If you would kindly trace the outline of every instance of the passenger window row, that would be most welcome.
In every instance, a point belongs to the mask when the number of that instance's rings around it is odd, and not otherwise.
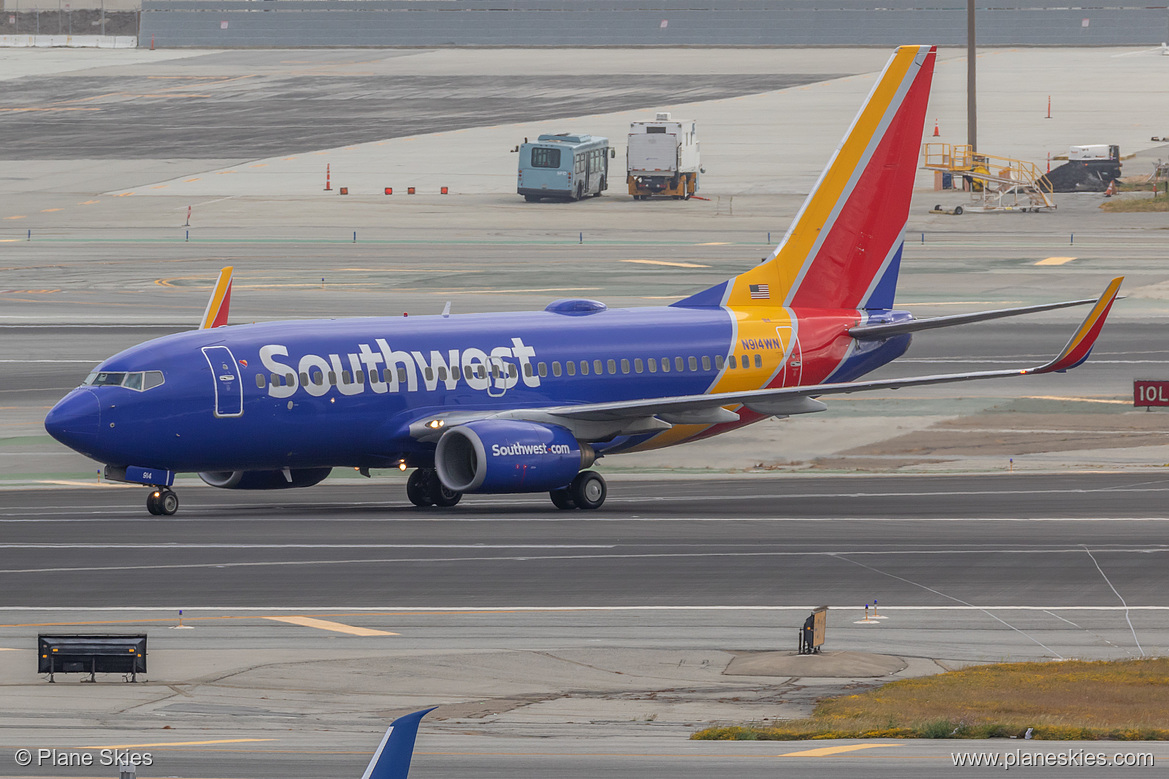
[[[524,363],[524,375],[530,378],[538,374],[539,378],[569,376],[605,375],[683,372],[694,372],[715,370],[749,369],[752,364],[751,356],[744,354],[737,360],[733,356],[728,359],[722,355],[708,356],[646,358],[568,361]],[[518,378],[517,365],[507,364],[463,366],[463,378],[493,379]],[[311,373],[303,372],[299,374],[299,385],[338,385],[336,371],[324,373],[318,370]],[[273,374],[267,377],[263,374],[256,374],[256,386],[262,389],[269,380],[273,386],[292,386],[298,377],[293,374]],[[446,381],[460,372],[441,365],[437,370],[429,366],[422,371],[426,382]],[[408,379],[407,368],[398,365],[396,373],[388,367],[381,372],[381,380],[386,383],[405,383]],[[347,370],[341,373],[341,383],[347,385],[364,385],[367,380],[367,373],[361,369],[355,373]],[[762,355],[755,353],[753,363],[756,370],[763,367]],[[369,372],[368,381],[377,381],[377,373]]]

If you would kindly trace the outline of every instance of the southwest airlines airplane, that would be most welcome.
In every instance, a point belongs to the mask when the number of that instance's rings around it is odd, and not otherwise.
[[[606,483],[590,466],[600,457],[679,444],[720,434],[770,417],[819,412],[827,395],[1068,370],[1086,360],[1116,296],[1122,279],[1113,280],[1100,298],[919,320],[892,308],[936,52],[931,46],[902,46],[896,51],[776,251],[749,271],[666,307],[611,310],[595,300],[558,299],[539,312],[419,317],[291,321],[226,327],[232,270],[224,269],[200,329],[151,340],[108,359],[51,410],[44,424],[53,438],[106,465],[107,478],[150,486],[147,508],[154,514],[174,515],[179,502],[171,487],[176,472],[196,472],[207,484],[226,489],[276,489],[316,485],[335,467],[412,469],[406,495],[416,506],[454,506],[465,493],[548,492],[558,509],[597,509],[606,501]],[[1061,353],[1043,366],[870,381],[860,377],[904,354],[915,331],[1094,302],[1090,312]]]

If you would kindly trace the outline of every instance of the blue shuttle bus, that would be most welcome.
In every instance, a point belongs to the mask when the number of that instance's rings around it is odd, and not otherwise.
[[[600,196],[608,185],[608,162],[610,158],[608,139],[579,133],[542,134],[534,143],[526,142],[519,147],[518,191],[529,203],[545,198],[580,200],[587,195]]]

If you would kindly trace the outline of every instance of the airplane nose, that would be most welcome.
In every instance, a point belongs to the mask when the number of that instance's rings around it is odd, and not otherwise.
[[[100,406],[96,397],[92,391],[85,389],[78,389],[69,394],[54,406],[46,417],[44,425],[47,431],[53,438],[75,450],[82,453],[93,452],[96,448],[100,426]]]

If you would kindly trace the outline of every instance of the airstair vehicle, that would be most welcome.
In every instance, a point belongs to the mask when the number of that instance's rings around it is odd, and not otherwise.
[[[1025,161],[973,152],[972,146],[964,144],[928,143],[922,147],[923,168],[962,177],[968,182],[972,201],[966,206],[958,205],[950,211],[936,205],[932,212],[959,215],[967,211],[974,212],[1040,211],[1057,208],[1050,196],[1051,187],[1035,164]]]

